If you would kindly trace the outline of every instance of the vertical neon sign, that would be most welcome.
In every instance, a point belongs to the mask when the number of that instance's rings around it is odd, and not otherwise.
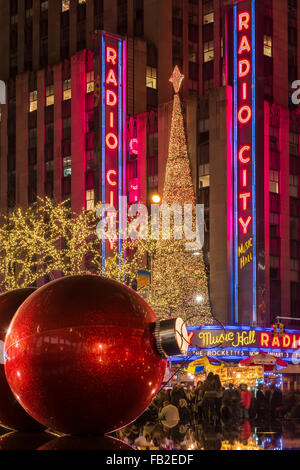
[[[117,212],[106,213],[112,227],[115,225],[120,232],[123,230],[126,216],[126,209],[124,205],[124,197],[126,193],[126,75],[127,77],[126,64],[127,57],[126,48],[126,42],[122,39],[118,37],[106,34],[102,34],[101,49],[101,62],[102,88],[101,113],[102,131],[101,135],[102,143],[102,161],[101,168],[102,190],[102,202],[113,206]],[[109,238],[102,243],[102,252],[103,268],[105,268],[105,257],[118,245],[119,254],[121,254],[122,246],[122,240],[120,236],[119,239],[115,238]]]
[[[233,185],[233,200],[228,217],[228,223],[232,224],[232,254],[231,271],[233,298],[232,320],[236,322],[257,322],[256,279],[256,184],[256,103],[255,38],[255,0],[248,0],[235,3],[226,9],[226,25],[231,22],[232,28],[226,27],[227,82],[231,82],[233,90],[232,99],[228,104],[232,109],[232,127],[233,145],[228,157],[231,161],[231,166]],[[231,44],[233,53],[229,56],[229,44]],[[228,70],[231,70],[230,80]]]

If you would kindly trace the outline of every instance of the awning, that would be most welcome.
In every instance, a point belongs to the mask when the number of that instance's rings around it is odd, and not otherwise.
[[[263,352],[264,351],[260,351],[257,355],[251,356],[246,359],[240,361],[240,365],[242,366],[259,365],[263,366],[267,368],[276,366],[277,365],[281,367],[287,367],[288,363],[279,358]]]

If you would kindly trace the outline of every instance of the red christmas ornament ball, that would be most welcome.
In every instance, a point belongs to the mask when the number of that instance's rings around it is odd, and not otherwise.
[[[45,426],[63,433],[76,435],[89,434],[104,434],[120,428],[136,419],[149,405],[159,389],[165,372],[166,362],[157,352],[153,332],[156,316],[147,303],[134,291],[120,283],[96,276],[71,276],[54,281],[40,288],[25,300],[12,321],[5,343],[6,364],[5,369],[8,382],[15,395],[24,408],[37,420]]]
[[[131,451],[135,450],[131,446],[117,439],[111,437],[105,436],[66,436],[62,437],[59,437],[41,446],[38,450],[73,451],[97,450],[116,451],[124,450]]]
[[[24,288],[10,291],[0,295],[0,333],[1,349],[0,372],[0,425],[6,428],[14,430],[27,432],[40,431],[45,428],[41,424],[37,422],[29,415],[25,411],[15,398],[8,384],[5,376],[3,350],[5,337],[12,319],[19,307],[27,297],[36,290],[33,288]]]

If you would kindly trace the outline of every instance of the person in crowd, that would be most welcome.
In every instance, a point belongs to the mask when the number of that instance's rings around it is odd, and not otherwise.
[[[258,386],[258,389],[256,395],[256,405],[257,417],[259,420],[264,419],[266,412],[266,399],[264,391],[264,384],[260,383]]]
[[[215,389],[217,393],[216,395],[215,402],[215,406],[218,418],[219,420],[221,417],[221,408],[222,404],[223,388],[221,383],[220,378],[218,374],[215,374],[214,377]]]
[[[248,420],[249,418],[249,412],[251,401],[251,393],[250,393],[246,384],[241,384],[241,388],[240,386],[241,392],[241,406],[242,404],[241,411],[241,418],[244,420]]]
[[[203,384],[202,390],[203,396],[202,408],[203,414],[203,418],[204,422],[211,423],[217,420],[218,416],[217,410],[216,408],[217,404],[218,392],[216,388],[217,387],[215,378],[213,373],[211,371],[207,377]]]
[[[158,417],[161,423],[163,424],[164,428],[170,429],[174,427],[179,423],[180,419],[178,408],[169,402],[165,401],[162,409],[160,412]]]
[[[182,423],[184,425],[189,424],[192,422],[191,415],[192,417],[191,412],[186,400],[182,398],[182,399],[179,400],[179,406],[178,411],[179,409],[180,423]]]
[[[185,391],[183,385],[181,384],[175,384],[171,393],[171,402],[174,406],[178,407],[179,403],[179,400],[183,398],[184,399],[186,399]]]
[[[270,402],[271,417],[272,419],[276,419],[279,417],[281,408],[282,406],[282,394],[281,390],[277,387],[276,386],[273,382],[270,388],[271,389]]]

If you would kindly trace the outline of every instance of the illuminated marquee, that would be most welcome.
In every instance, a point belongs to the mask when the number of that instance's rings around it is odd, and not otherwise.
[[[284,337],[273,337],[271,328],[248,327],[250,326],[240,327],[231,325],[223,328],[219,326],[189,327],[188,330],[190,345],[189,352],[191,356],[214,356],[225,359],[233,359],[244,358],[256,354],[260,351],[263,351],[291,362],[296,356],[300,358],[300,330],[286,330]]]
[[[110,225],[121,230],[124,225],[126,217],[124,203],[122,198],[126,193],[126,79],[126,44],[123,39],[111,35],[103,34],[101,46],[102,88],[102,109],[101,113],[102,129],[102,202],[113,206],[117,212],[108,212],[107,215],[110,221]],[[107,251],[115,249],[116,242],[119,244],[119,252],[121,252],[121,239],[108,238],[108,244],[103,242],[102,254],[104,262]]]
[[[235,3],[226,10],[226,67],[227,83],[233,86],[227,103],[230,108],[228,115],[228,124],[232,128],[230,139],[233,145],[228,147],[228,154],[232,176],[232,203],[229,209],[228,223],[232,224],[231,278],[232,286],[231,295],[233,300],[232,305],[232,320],[238,323],[241,318],[240,311],[243,315],[243,321],[249,323],[257,321],[256,302],[256,181],[256,135],[255,131],[256,115],[256,98],[255,91],[256,87],[255,70],[255,0],[248,0]]]

